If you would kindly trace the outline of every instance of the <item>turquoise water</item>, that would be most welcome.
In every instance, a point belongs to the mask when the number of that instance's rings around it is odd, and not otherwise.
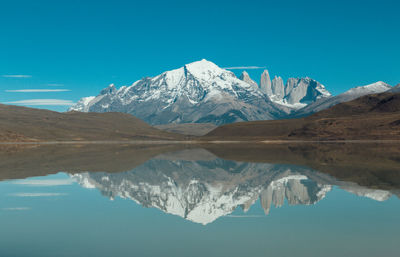
[[[306,167],[293,165],[263,164],[226,161],[220,159],[195,161],[160,159],[153,159],[129,171],[117,173],[97,172],[84,172],[76,173],[60,172],[52,175],[0,182],[0,256],[209,256],[399,256],[400,202],[396,192],[363,187],[351,182],[344,182]]]

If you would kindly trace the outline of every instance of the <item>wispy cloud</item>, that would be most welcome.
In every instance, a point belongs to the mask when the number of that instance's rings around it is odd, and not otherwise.
[[[263,218],[267,216],[264,215],[228,215],[224,217],[233,218]]]
[[[243,69],[248,69],[246,70],[253,69],[264,69],[267,67],[263,66],[238,66],[236,67],[225,67],[224,69],[232,70]]]
[[[53,87],[60,87],[65,85],[63,84],[54,83],[45,84],[48,86]]]
[[[10,92],[27,93],[35,93],[52,92],[63,92],[72,91],[68,89],[21,89],[19,90],[5,90],[5,92]]]
[[[28,207],[9,207],[7,208],[2,208],[2,210],[7,211],[24,211],[32,209]]]
[[[9,196],[20,197],[50,197],[61,196],[65,196],[69,194],[63,193],[15,193],[13,194],[9,194]]]
[[[28,105],[33,106],[39,106],[43,105],[56,106],[70,106],[74,104],[74,102],[70,100],[54,99],[27,99],[29,100],[24,100],[16,101],[6,102],[6,104]]]
[[[5,75],[1,75],[2,77],[7,78],[30,78],[33,76],[29,75],[24,75],[18,74],[14,75],[9,74]]]
[[[23,180],[13,181],[12,184],[22,185],[35,186],[59,186],[70,185],[74,183],[75,183],[75,181],[71,179],[52,179],[42,180],[38,180],[34,179],[36,180]]]

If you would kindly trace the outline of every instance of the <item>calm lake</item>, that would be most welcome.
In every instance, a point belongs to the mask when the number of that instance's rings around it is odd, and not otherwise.
[[[400,240],[400,147],[396,145],[341,144],[246,146],[241,145],[205,146],[56,146],[2,147],[0,154],[0,256],[108,256],[239,256],[400,256]]]

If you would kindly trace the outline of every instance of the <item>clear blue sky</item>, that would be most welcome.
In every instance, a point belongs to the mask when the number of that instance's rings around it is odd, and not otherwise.
[[[145,76],[154,76],[164,71],[179,67],[186,63],[205,58],[222,67],[239,66],[267,66],[272,76],[279,75],[283,78],[309,76],[323,83],[334,95],[356,86],[381,80],[393,85],[400,83],[400,36],[399,1],[251,1],[207,1],[100,1],[34,1],[2,0],[0,6],[0,103],[31,99],[58,99],[76,101],[83,96],[95,95],[110,83],[114,83],[118,86],[129,85]],[[72,91],[62,92],[8,92],[4,90],[18,90],[23,89],[67,89]],[[258,82],[261,70],[251,70],[250,75]],[[38,106],[58,110],[65,110],[67,106]],[[24,77],[8,77],[3,75],[29,75]]]

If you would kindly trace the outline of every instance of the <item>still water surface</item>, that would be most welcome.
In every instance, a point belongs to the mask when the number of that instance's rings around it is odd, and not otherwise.
[[[193,256],[399,256],[400,252],[400,209],[399,192],[398,188],[360,185],[353,181],[343,181],[331,175],[303,165],[265,162],[250,162],[222,159],[202,149],[193,149],[158,155],[129,170],[117,172],[83,170],[79,171],[57,170],[48,175],[0,181],[0,256]]]

